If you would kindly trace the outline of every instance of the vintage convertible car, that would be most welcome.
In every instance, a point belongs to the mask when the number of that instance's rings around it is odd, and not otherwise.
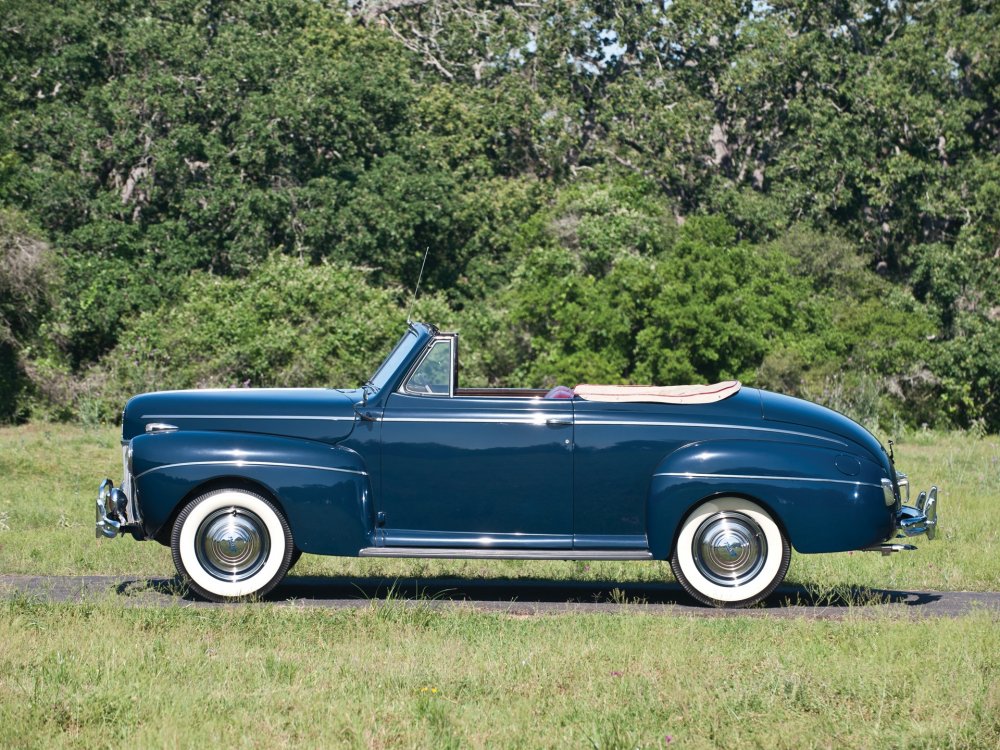
[[[909,484],[875,437],[850,419],[812,403],[732,383],[666,388],[591,386],[545,390],[459,388],[458,336],[413,322],[370,380],[358,389],[230,389],[147,393],[130,399],[123,413],[124,478],[120,488],[105,479],[97,498],[97,537],[129,534],[170,546],[177,570],[195,592],[216,602],[262,595],[277,585],[302,553],[376,557],[632,560],[668,559],[682,587],[702,603],[726,607],[748,606],[769,595],[787,574],[791,546],[803,553],[872,550],[888,553],[915,547],[888,540],[936,532],[937,487],[907,506]]]

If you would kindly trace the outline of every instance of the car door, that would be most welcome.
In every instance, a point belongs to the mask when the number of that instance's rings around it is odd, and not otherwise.
[[[388,397],[382,416],[381,489],[377,500],[380,522],[379,543],[387,546],[480,548],[571,549],[573,517],[573,402],[532,397],[468,396],[455,393],[455,339],[449,335],[435,338],[399,388]]]

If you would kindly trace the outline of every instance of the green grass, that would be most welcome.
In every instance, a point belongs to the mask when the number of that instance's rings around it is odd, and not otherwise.
[[[38,424],[0,430],[0,475],[5,479],[0,499],[0,572],[32,574],[127,574],[172,575],[173,569],[168,549],[151,542],[136,543],[128,537],[112,541],[93,538],[93,501],[99,480],[107,475],[118,481],[121,475],[117,430]],[[918,551],[886,557],[871,553],[794,556],[787,582],[821,590],[842,590],[852,588],[1000,590],[1000,529],[995,520],[1000,504],[1000,441],[996,437],[978,438],[963,434],[917,433],[904,438],[896,447],[897,464],[909,473],[915,491],[935,483],[941,487],[941,524],[939,538],[932,542],[917,538]],[[483,577],[519,577],[613,581],[671,580],[669,565],[659,562],[557,562],[370,560],[305,556],[296,568],[295,575],[346,575],[429,578],[434,576]]]
[[[630,614],[518,617],[390,602],[354,611],[296,610],[269,604],[197,611],[180,607],[124,609],[110,598],[83,605],[40,604],[22,597],[0,602],[0,747],[232,747],[483,748],[944,747],[996,748],[1000,739],[1000,619],[983,613],[952,620],[912,621],[850,617],[843,622],[738,618],[708,619]]]

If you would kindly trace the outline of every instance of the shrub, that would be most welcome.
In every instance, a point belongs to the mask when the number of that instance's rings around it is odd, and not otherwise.
[[[290,387],[313,386],[352,387],[362,384],[401,334],[405,318],[404,295],[399,288],[379,288],[368,283],[368,270],[351,266],[327,264],[311,265],[283,256],[273,256],[245,278],[219,278],[202,272],[191,275],[178,303],[142,313],[122,331],[119,345],[86,373],[75,393],[78,413],[105,420],[116,418],[128,397],[142,391],[198,387]],[[448,320],[447,308],[438,298],[421,299],[417,310],[436,320]]]
[[[617,253],[604,274],[567,246],[538,247],[527,255],[504,298],[513,329],[511,345],[519,349],[518,364],[502,378],[512,384],[596,381],[664,384],[733,378],[750,380],[766,354],[794,336],[814,330],[819,317],[809,299],[808,285],[789,272],[787,256],[737,241],[732,227],[717,218],[689,219],[673,243],[644,256],[627,251]]]
[[[52,277],[52,272],[46,244],[37,238],[35,231],[20,214],[9,209],[0,209],[0,422],[16,420],[24,416],[24,395],[29,384],[24,375],[22,361],[23,351],[35,335],[41,318],[48,306]]]

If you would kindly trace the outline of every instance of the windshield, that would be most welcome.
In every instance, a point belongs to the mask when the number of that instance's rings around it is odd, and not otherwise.
[[[412,328],[408,328],[389,355],[380,366],[369,382],[375,389],[380,390],[384,387],[389,379],[399,368],[401,364],[409,354],[417,339],[416,331]]]

